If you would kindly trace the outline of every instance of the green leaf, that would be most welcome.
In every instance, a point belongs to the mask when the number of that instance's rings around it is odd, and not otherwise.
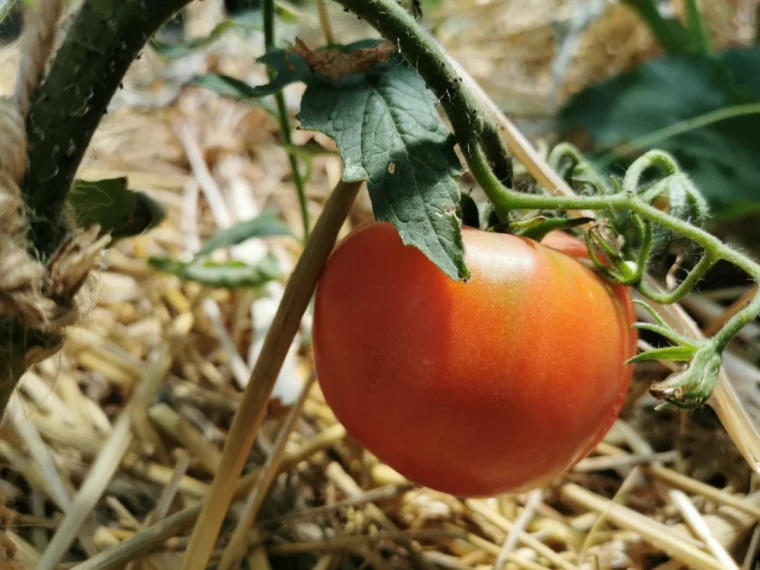
[[[217,93],[220,95],[243,101],[253,100],[278,93],[283,88],[287,85],[298,80],[295,74],[288,76],[277,76],[274,80],[269,83],[258,86],[252,86],[238,79],[223,74],[211,73],[198,76],[191,81],[191,85],[208,89]]]
[[[263,19],[260,11],[247,11],[221,22],[205,37],[189,39],[174,43],[162,42],[154,37],[149,41],[150,46],[161,56],[168,59],[174,59],[183,57],[200,49],[208,47],[230,30],[234,29],[263,30]]]
[[[627,360],[627,364],[653,360],[680,361],[689,361],[695,352],[695,348],[684,346],[670,346],[667,347],[649,350],[641,353]]]
[[[700,345],[699,341],[689,339],[673,330],[672,327],[642,322],[637,322],[632,325],[632,328],[649,331],[660,335],[675,343],[688,348],[696,350]]]
[[[660,326],[667,328],[669,326],[666,322],[652,306],[648,303],[643,300],[637,299],[633,299],[632,302],[634,305],[642,307],[656,322]]]
[[[571,99],[558,116],[559,131],[564,135],[581,134],[590,144],[590,152],[597,155],[596,166],[621,171],[616,159],[630,159],[656,147],[673,154],[708,201],[715,217],[722,218],[760,211],[760,163],[755,159],[760,153],[760,57],[760,47],[726,50],[709,57],[696,55],[669,55],[645,63],[636,69],[584,90]]]
[[[206,88],[221,95],[244,101],[249,101],[276,94],[288,85],[295,82],[304,81],[311,77],[313,73],[304,59],[297,54],[288,52],[282,49],[273,49],[260,57],[257,61],[270,67],[277,73],[269,83],[257,86],[252,86],[241,80],[222,74],[211,73],[198,76],[190,84]]]
[[[197,255],[201,256],[206,255],[220,248],[236,245],[254,237],[267,237],[291,235],[290,231],[286,225],[277,218],[276,211],[266,211],[256,217],[236,224],[228,228],[219,231],[211,237]]]
[[[362,74],[347,76],[336,82],[312,81],[303,96],[299,118],[303,128],[322,132],[335,140],[344,163],[343,178],[345,182],[366,180],[376,219],[393,223],[400,233],[403,242],[418,248],[450,278],[459,279],[467,277],[460,223],[456,213],[459,202],[458,176],[463,172],[454,148],[454,140],[442,124],[436,108],[436,99],[416,72],[399,57],[392,57],[386,65],[379,64]]]
[[[186,263],[169,258],[157,257],[151,257],[149,263],[152,267],[162,272],[174,275],[184,280],[197,282],[207,286],[232,289],[239,288],[256,288],[282,277],[274,257],[267,257],[262,263],[252,266],[236,261],[220,263],[208,261]]]
[[[226,32],[236,26],[232,20],[225,20],[216,26],[208,36],[200,38],[193,38],[174,43],[163,42],[153,37],[148,44],[161,56],[168,59],[175,59],[183,57],[200,49],[210,46]]]
[[[127,179],[123,177],[95,181],[75,180],[67,198],[68,204],[73,208],[77,225],[81,227],[89,227],[95,224],[99,224],[103,233],[110,233],[115,240],[140,234],[157,225],[165,218],[166,214],[162,206],[148,195],[142,192],[130,190],[127,185]]]
[[[257,62],[266,65],[276,73],[275,77],[268,83],[257,86],[252,86],[241,80],[222,74],[211,73],[198,76],[190,84],[211,90],[221,95],[244,101],[251,101],[278,93],[285,87],[296,82],[327,81],[318,74],[313,72],[306,61],[298,54],[284,49],[276,48],[270,50],[258,59]],[[333,49],[338,49],[342,51],[349,51],[359,48],[373,47],[381,41],[372,39],[359,41],[343,46],[333,46]]]
[[[699,47],[694,45],[694,39],[690,33],[680,22],[677,18],[663,15],[658,6],[658,0],[623,0],[624,3],[637,12],[640,17],[644,20],[662,47],[672,53],[687,53],[696,51]]]

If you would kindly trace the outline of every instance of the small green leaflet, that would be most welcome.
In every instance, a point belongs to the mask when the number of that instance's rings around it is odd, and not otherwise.
[[[178,261],[170,258],[154,257],[149,260],[150,265],[159,271],[177,276],[181,279],[200,283],[208,286],[233,289],[238,288],[256,288],[262,286],[271,281],[282,278],[275,257],[268,257],[256,266],[250,266],[238,261],[232,261],[220,263],[209,261],[194,261],[189,263]]]
[[[236,224],[228,228],[220,230],[207,241],[197,255],[202,256],[207,255],[220,248],[236,245],[254,237],[267,237],[292,235],[288,227],[277,218],[276,212],[266,211],[256,217]]]
[[[209,261],[201,258],[219,249],[239,244],[250,238],[292,235],[289,230],[273,211],[265,211],[259,216],[239,223],[215,233],[197,254],[193,261],[183,262],[168,258],[155,257],[150,259],[150,265],[160,271],[174,275],[184,280],[194,281],[209,286],[233,289],[238,288],[257,288],[271,281],[282,277],[276,258],[270,255],[257,265],[251,266],[238,261],[220,262]]]
[[[154,37],[149,42],[150,46],[160,55],[168,59],[174,59],[186,56],[198,50],[209,46],[224,35],[228,31],[236,28],[240,29],[257,30],[263,29],[263,23],[261,11],[248,11],[241,14],[223,21],[216,26],[206,37],[189,39],[174,43],[162,42]]]
[[[190,84],[211,90],[221,95],[244,101],[249,101],[276,94],[292,83],[300,81],[306,81],[313,73],[304,59],[297,54],[288,52],[282,49],[274,49],[269,51],[257,60],[276,72],[276,76],[268,83],[257,86],[252,86],[241,80],[222,74],[211,73],[198,76]]]
[[[460,221],[456,215],[460,194],[457,181],[463,170],[454,149],[454,140],[442,123],[436,109],[436,100],[419,75],[397,54],[387,64],[374,66],[362,74],[349,75],[337,81],[309,81],[302,100],[299,119],[303,128],[322,132],[335,140],[344,163],[343,180],[347,182],[366,180],[376,219],[393,223],[399,231],[404,243],[418,248],[446,274],[453,279],[468,278],[469,272],[465,264]]]
[[[242,81],[223,74],[210,73],[198,76],[191,83],[192,85],[205,88],[215,92],[221,95],[244,101],[249,101],[276,94],[289,84],[301,80],[296,71],[277,75],[270,83],[258,86],[252,86]]]
[[[678,361],[690,361],[696,349],[685,346],[669,346],[667,347],[652,349],[641,353],[627,360],[625,364],[630,364],[644,361],[655,360]]]
[[[93,181],[75,180],[67,198],[68,204],[73,208],[77,225],[81,227],[89,227],[95,224],[99,224],[103,233],[110,233],[115,240],[140,234],[156,226],[165,218],[166,214],[162,206],[147,194],[129,189],[125,177]]]

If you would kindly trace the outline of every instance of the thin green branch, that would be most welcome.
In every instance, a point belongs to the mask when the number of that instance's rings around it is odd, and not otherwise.
[[[499,200],[500,207],[508,209],[551,210],[600,210],[609,208],[615,211],[629,210],[649,221],[689,239],[702,246],[713,264],[719,258],[729,261],[760,281],[760,265],[752,260],[737,252],[706,231],[660,210],[638,197],[632,192],[624,191],[616,194],[597,196],[576,196],[564,197],[548,195],[537,195],[520,193],[503,187],[492,173],[478,171],[477,174],[483,178],[477,180],[484,188],[489,197],[493,194],[500,193]]]
[[[679,334],[669,327],[656,324],[644,323],[636,323],[632,326],[639,330],[644,330],[656,333],[673,342],[678,345],[681,345],[693,349],[698,349],[698,344],[684,336]]]
[[[84,0],[73,19],[65,39],[56,53],[46,77],[35,96],[27,120],[29,166],[22,184],[22,191],[29,210],[32,242],[41,257],[48,258],[66,236],[61,217],[65,200],[89,143],[130,65],[154,33],[190,0]]]
[[[325,0],[316,0],[320,25],[324,34],[326,43],[330,45],[334,44],[335,42],[333,31]]]
[[[748,115],[760,114],[760,103],[750,103],[725,107],[699,115],[695,117],[674,123],[662,128],[633,139],[614,148],[595,161],[598,166],[606,166],[614,162],[617,158],[645,150],[670,138],[732,118]]]
[[[687,28],[690,34],[695,50],[705,55],[712,54],[712,44],[710,36],[704,21],[699,11],[696,0],[686,0],[685,4],[685,8],[687,24]]]
[[[748,305],[743,309],[737,313],[716,333],[712,339],[716,349],[719,353],[723,352],[733,338],[742,328],[756,319],[760,313],[760,294],[756,294]],[[753,275],[753,279],[758,282],[757,275]]]
[[[637,260],[637,264],[634,275],[632,277],[630,283],[640,285],[643,283],[646,271],[646,267],[652,251],[654,247],[654,237],[651,223],[642,221],[640,217],[636,217],[637,223],[641,225],[641,245]]]
[[[639,284],[638,289],[641,293],[654,302],[661,304],[672,304],[679,301],[687,296],[715,263],[715,261],[711,256],[706,254],[700,260],[694,268],[689,272],[684,280],[673,290],[665,293],[660,293],[650,288],[647,284],[643,282]]]
[[[660,12],[655,0],[623,0],[623,3],[631,8],[644,20],[659,43],[667,52],[675,54],[684,53],[692,53],[694,49],[692,36],[686,28],[677,19],[664,17]]]
[[[303,227],[303,241],[307,240],[310,232],[310,226],[308,208],[308,201],[306,195],[304,180],[300,170],[297,156],[290,149],[292,145],[292,134],[286,102],[282,91],[278,91],[275,96],[278,112],[278,117],[281,135],[288,153],[289,161],[293,179],[297,191]],[[267,52],[275,47],[275,11],[274,0],[263,0],[263,12],[265,47]],[[270,80],[273,80],[276,74],[273,69],[269,68],[268,73]]]

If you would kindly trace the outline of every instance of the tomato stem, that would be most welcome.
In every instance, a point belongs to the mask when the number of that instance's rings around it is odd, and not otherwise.
[[[643,282],[638,285],[638,291],[651,300],[659,304],[671,304],[677,302],[686,297],[707,272],[715,264],[716,260],[709,254],[705,254],[691,271],[687,275],[685,279],[672,291],[662,294],[652,289]]]
[[[292,135],[287,106],[283,92],[279,90],[275,95],[281,136],[286,147],[294,184],[296,188],[300,208],[303,230],[303,241],[308,240],[310,229],[309,212],[304,179],[301,173],[297,156],[292,151]],[[263,5],[264,36],[265,48],[267,52],[275,47],[275,13],[274,0],[264,0]],[[269,67],[268,72],[271,81],[277,73]]]

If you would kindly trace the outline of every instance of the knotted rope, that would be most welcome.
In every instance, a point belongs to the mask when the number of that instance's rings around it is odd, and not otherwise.
[[[34,250],[28,238],[28,225],[26,208],[19,185],[28,165],[25,122],[34,96],[43,76],[55,42],[58,25],[62,10],[62,0],[37,0],[35,9],[26,7],[21,45],[21,58],[15,91],[12,97],[0,98],[0,232],[0,318],[9,318],[27,329],[53,333],[78,320],[80,304],[76,297],[110,238],[99,236],[99,228],[95,227],[77,231],[71,229],[70,234],[46,265],[34,256]],[[37,352],[33,360],[39,360],[43,355]]]
[[[62,0],[36,0],[36,10],[26,6],[21,44],[21,58],[14,95],[0,99],[0,320],[19,326],[24,334],[30,331],[54,333],[79,319],[81,299],[87,294],[82,289],[87,277],[110,238],[100,237],[98,226],[77,232],[70,228],[69,236],[61,245],[46,265],[36,258],[28,236],[27,209],[19,186],[28,166],[26,118],[52,52],[62,8]],[[0,569],[16,568],[14,544],[5,533],[12,521],[13,512],[0,501]],[[56,351],[59,346],[31,346],[24,355],[26,366]],[[0,336],[1,350],[9,351],[18,350],[10,338]],[[7,370],[0,373],[10,376],[16,374]],[[10,394],[3,394],[5,401]]]

